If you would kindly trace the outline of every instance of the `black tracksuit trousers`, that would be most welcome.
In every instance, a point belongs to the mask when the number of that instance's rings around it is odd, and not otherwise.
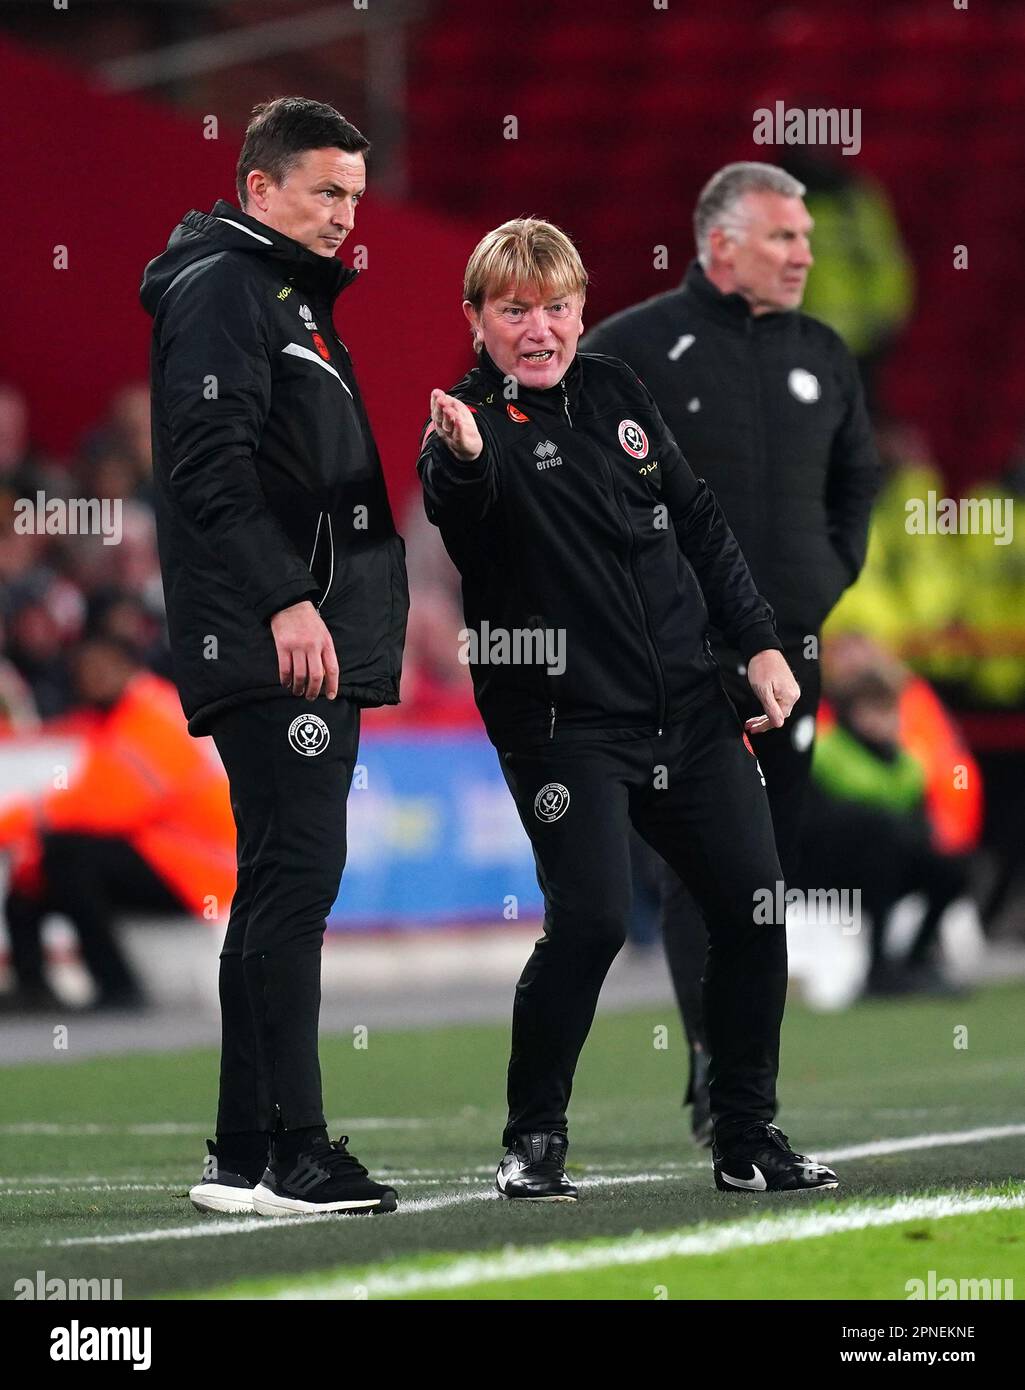
[[[559,739],[524,750],[501,750],[500,763],[533,848],[545,906],[544,931],[522,973],[515,994],[508,1086],[509,1115],[503,1142],[522,1132],[565,1129],[573,1075],[607,971],[624,941],[630,903],[630,824],[688,882],[708,921],[710,940],[704,995],[712,1060],[710,1079],[719,1142],[753,1121],[772,1118],[787,975],[784,927],[754,923],[757,890],[773,890],[781,877],[768,806],[754,758],[745,746],[737,716],[717,683],[707,696],[658,738],[589,740]]]
[[[784,651],[801,689],[801,697],[783,727],[751,738],[764,777],[778,853],[786,881],[795,881],[798,872],[801,832],[811,770],[814,727],[821,691],[819,661],[806,658],[801,647]],[[669,868],[664,875],[662,905],[663,940],[673,984],[690,1049],[710,1050],[704,1015],[702,978],[709,944],[709,933],[703,908],[686,882]],[[738,663],[720,657],[723,685],[742,721],[762,713],[762,709]]]
[[[217,1134],[224,1135],[324,1126],[318,1045],[321,951],[327,915],[336,898],[346,855],[346,803],[357,755],[360,715],[358,707],[340,696],[334,701],[284,696],[230,709],[216,718],[210,730],[228,776],[237,835],[237,883],[221,957],[219,984],[222,1015],[222,1045]]]

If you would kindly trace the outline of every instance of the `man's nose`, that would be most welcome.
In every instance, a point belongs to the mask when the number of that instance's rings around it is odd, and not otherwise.
[[[807,241],[796,246],[792,259],[795,264],[803,268],[810,268],[814,262],[814,258],[812,254],[810,245]]]
[[[527,333],[532,337],[541,338],[547,337],[549,327],[546,313],[543,307],[538,306],[528,312],[526,316]]]
[[[331,221],[333,225],[350,232],[354,227],[354,209],[348,203],[344,203],[334,211]]]

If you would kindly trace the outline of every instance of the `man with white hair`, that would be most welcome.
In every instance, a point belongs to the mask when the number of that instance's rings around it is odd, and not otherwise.
[[[707,181],[693,213],[697,254],[679,287],[617,314],[586,335],[582,348],[622,359],[642,378],[695,473],[709,483],[751,569],[757,587],[772,607],[786,658],[802,690],[792,723],[762,735],[758,745],[782,868],[788,879],[795,872],[803,804],[809,778],[820,685],[818,658],[819,633],[825,618],[862,567],[879,468],[858,374],[851,355],[835,332],[799,311],[813,257],[810,245],[813,223],[803,202],[804,186],[782,169],[762,162],[728,164]],[[698,1143],[712,1143],[701,983],[707,939],[703,916],[691,893],[671,874],[664,893],[663,924],[667,954],[691,1050],[691,1076],[686,1098],[693,1103],[692,1126]],[[720,632],[711,636],[726,689],[743,719],[755,713],[743,659]]]

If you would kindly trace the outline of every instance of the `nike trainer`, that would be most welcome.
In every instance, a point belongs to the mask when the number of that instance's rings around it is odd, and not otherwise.
[[[787,1136],[772,1124],[760,1122],[751,1125],[723,1149],[713,1146],[713,1168],[716,1187],[722,1191],[791,1192],[838,1188],[838,1177],[828,1166],[791,1151]]]
[[[221,1163],[216,1142],[206,1141],[208,1153],[200,1182],[191,1188],[189,1194],[191,1202],[197,1210],[224,1213],[253,1213],[253,1192],[259,1180],[257,1176],[250,1176],[230,1170]]]
[[[497,1170],[496,1185],[501,1197],[509,1199],[555,1202],[576,1202],[577,1190],[565,1175],[565,1165],[569,1139],[564,1132],[533,1132],[517,1135],[514,1144],[508,1149]]]
[[[367,1170],[347,1149],[348,1135],[333,1142],[318,1137],[297,1159],[272,1159],[253,1194],[253,1208],[259,1215],[272,1216],[324,1213],[369,1214],[395,1211],[397,1204],[395,1190],[370,1179]]]

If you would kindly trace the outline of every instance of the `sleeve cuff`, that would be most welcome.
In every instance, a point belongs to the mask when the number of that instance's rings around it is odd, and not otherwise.
[[[307,599],[315,601],[321,590],[316,583],[309,584],[294,581],[275,590],[258,605],[256,611],[261,621],[268,621],[276,612]]]
[[[749,663],[752,657],[764,650],[772,649],[782,651],[783,647],[771,622],[767,620],[744,629],[737,639],[737,648],[745,664]]]

